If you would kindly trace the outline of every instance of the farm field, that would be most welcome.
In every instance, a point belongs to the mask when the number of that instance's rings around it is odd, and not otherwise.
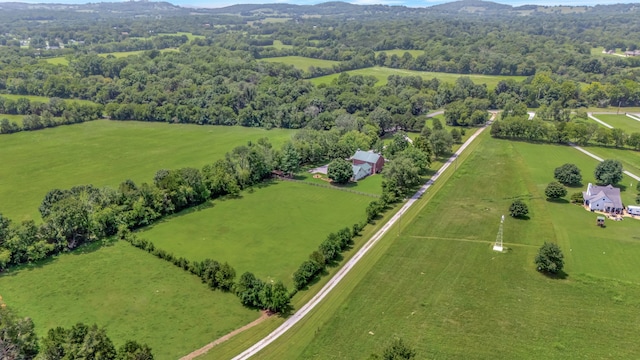
[[[260,59],[260,61],[273,62],[278,62],[283,63],[288,65],[292,65],[296,68],[301,70],[306,71],[312,66],[319,68],[331,68],[339,63],[336,61],[319,59],[303,57],[299,56],[286,56],[284,57],[280,57],[266,58]]]
[[[135,51],[116,52],[97,54],[101,57],[106,57],[112,55],[117,58],[120,58],[130,56],[136,56],[151,50],[139,50]],[[47,63],[55,65],[61,65],[68,66],[69,62],[68,58],[63,56],[58,56],[60,57],[56,57],[48,58],[44,59]],[[161,52],[176,51],[180,51],[176,48],[167,48],[159,50]],[[177,35],[175,34],[163,34],[166,35]],[[190,34],[189,32],[184,34]],[[198,37],[203,37],[202,35]],[[192,38],[189,39],[192,40]]]
[[[47,192],[54,188],[68,188],[75,185],[90,184],[97,186],[116,186],[128,178],[138,182],[151,181],[157,170],[164,168],[201,167],[220,158],[234,147],[267,136],[276,147],[289,139],[294,131],[279,129],[267,130],[255,128],[185,125],[175,124],[97,120],[81,124],[1,136],[0,151],[3,155],[3,165],[0,169],[0,212],[16,221],[30,218],[39,219],[38,207]]]
[[[27,95],[5,94],[0,94],[0,98],[1,97],[15,101],[21,98],[27,98],[31,102],[49,103],[51,98],[43,96]],[[89,100],[73,99],[63,99],[61,100],[82,104],[93,104],[93,102]],[[4,114],[0,114],[0,118],[4,116]]]
[[[417,71],[380,67],[376,67],[347,71],[349,75],[373,76],[379,79],[377,85],[382,86],[386,84],[388,76],[392,75],[409,76],[420,76],[425,80],[437,78],[444,82],[454,83],[458,77],[468,76],[474,83],[479,84],[486,83],[488,88],[494,88],[502,80],[512,79],[516,81],[522,81],[527,77],[521,76],[499,76],[485,75],[461,74],[430,72]],[[339,73],[319,77],[309,80],[316,85],[325,84],[329,84],[340,75]]]
[[[178,32],[176,33],[158,33],[157,36],[179,36],[186,35],[190,42],[191,41],[195,39],[203,39],[206,37],[202,35],[195,35],[189,32]]]
[[[209,258],[231,264],[239,275],[249,270],[262,279],[282,280],[288,287],[292,286],[292,275],[297,269],[329,234],[364,220],[366,206],[376,198],[306,184],[283,181],[269,183],[253,191],[244,191],[241,199],[215,200],[205,207],[173,216],[139,233],[141,237],[151,240],[157,247],[190,260],[202,260]]]
[[[235,329],[257,318],[259,314],[242,306],[235,295],[211,290],[195,276],[122,241],[117,241],[108,246],[93,244],[72,253],[64,254],[36,266],[25,267],[0,275],[0,287],[3,300],[20,315],[33,318],[38,336],[46,336],[48,329],[59,326],[69,327],[79,322],[105,327],[115,346],[119,348],[127,339],[149,344],[152,349],[156,359],[174,360]]]
[[[273,43],[272,47],[276,48],[277,49],[289,49],[293,48],[293,45],[291,45],[283,44],[282,41],[278,40],[274,40]]]
[[[426,52],[423,50],[410,50],[394,49],[392,50],[376,51],[375,54],[377,55],[384,52],[385,53],[390,57],[394,55],[401,57],[406,53],[407,53],[411,54],[414,58],[424,54]]]
[[[640,121],[635,120],[624,115],[610,114],[593,114],[593,116],[610,125],[615,128],[619,128],[625,131],[627,134],[635,132],[640,132]]]
[[[14,122],[18,124],[18,125],[22,125],[22,121],[25,115],[18,115],[4,114],[0,114],[0,120],[5,119],[9,120],[10,122]]]
[[[345,359],[362,358],[381,351],[395,337],[400,337],[417,350],[417,358],[493,358],[498,353],[505,358],[530,358],[532,354],[549,358],[585,357],[592,358],[627,358],[640,351],[640,346],[635,342],[636,324],[640,319],[640,277],[638,266],[640,220],[609,221],[604,229],[595,227],[595,215],[567,202],[549,202],[544,199],[544,186],[553,179],[553,168],[565,162],[573,162],[582,168],[586,183],[591,180],[590,169],[597,162],[569,147],[510,142],[492,139],[485,132],[477,149],[437,193],[426,194],[419,212],[408,215],[401,234],[391,231],[372,252],[309,317],[258,355],[259,359],[301,358],[310,359]],[[536,272],[533,261],[538,248],[544,241],[557,241],[565,253],[566,279],[553,279]],[[531,218],[527,220],[506,219],[504,235],[507,252],[501,255],[490,250],[501,218],[514,198],[521,198],[529,204]],[[510,339],[506,341],[488,341],[488,339]]]

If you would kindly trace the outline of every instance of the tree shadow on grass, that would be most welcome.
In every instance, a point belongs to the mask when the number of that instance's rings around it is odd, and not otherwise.
[[[517,217],[511,216],[509,216],[513,219],[520,220],[530,220],[530,216],[526,215],[523,215],[519,216],[515,216]]]
[[[574,189],[580,188],[584,188],[585,185],[581,182],[580,183],[572,184],[562,184],[569,188]]]
[[[542,274],[546,277],[550,279],[559,280],[564,280],[568,278],[569,276],[567,273],[562,270],[557,273],[543,272],[539,272]]]
[[[565,204],[569,203],[569,201],[563,198],[554,199],[552,198],[546,198],[547,203],[548,202],[561,204]]]

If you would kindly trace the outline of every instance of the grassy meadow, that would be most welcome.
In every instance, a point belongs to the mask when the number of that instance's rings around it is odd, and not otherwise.
[[[591,169],[597,162],[569,147],[520,143],[492,139],[485,133],[476,149],[446,183],[436,184],[404,218],[400,236],[396,228],[388,234],[338,287],[311,315],[258,355],[257,359],[303,358],[308,359],[343,359],[366,358],[372,353],[379,353],[395,337],[400,337],[417,350],[417,358],[455,359],[460,358],[529,358],[534,357],[557,358],[629,358],[640,352],[640,345],[635,341],[640,313],[640,278],[637,259],[640,255],[639,220],[607,221],[607,228],[595,227],[595,215],[565,201],[551,202],[544,199],[544,188],[553,178],[553,168],[565,162],[575,162],[583,171],[585,183],[592,180]],[[536,272],[533,261],[538,248],[545,241],[557,242],[565,252],[566,277],[550,278]],[[522,198],[530,207],[530,220],[506,218],[504,230],[505,254],[492,251],[501,215],[507,213],[509,205],[514,198]]]
[[[267,183],[262,188],[243,192],[241,199],[216,200],[194,211],[188,211],[169,218],[141,232],[140,236],[150,240],[159,248],[191,260],[202,260],[209,258],[232,264],[239,276],[249,270],[262,279],[281,280],[289,287],[293,286],[291,276],[326,237],[330,233],[365,219],[365,208],[374,198],[366,196],[304,184],[283,181]]]
[[[273,43],[272,47],[273,47],[280,50],[281,49],[289,49],[293,48],[293,45],[291,45],[283,44],[282,41],[278,40],[274,40]]]
[[[619,128],[625,131],[627,134],[635,132],[640,132],[640,121],[635,120],[623,114],[619,115],[615,114],[593,114],[593,116],[610,125],[615,128]]]
[[[337,61],[319,59],[297,56],[286,56],[282,57],[264,58],[259,61],[276,62],[283,63],[288,65],[292,65],[296,68],[301,70],[306,71],[312,66],[319,68],[330,68],[337,64]]]
[[[392,49],[394,50],[376,51],[375,54],[377,55],[384,52],[389,57],[395,55],[399,57],[402,57],[405,53],[409,53],[410,54],[415,58],[419,56],[424,54],[426,52],[423,50],[412,50]]]
[[[97,186],[116,186],[127,178],[138,182],[152,181],[157,170],[164,168],[201,167],[220,158],[234,147],[267,136],[276,148],[290,138],[292,131],[280,129],[267,130],[255,128],[185,125],[160,123],[124,122],[98,120],[81,124],[1,136],[0,147],[3,165],[0,169],[0,212],[17,221],[29,218],[39,219],[38,207],[47,192],[54,188],[68,188],[75,185],[90,184]]]
[[[129,339],[148,344],[152,349],[156,359],[176,359],[253,320],[259,316],[257,312],[244,308],[233,294],[210,290],[199,278],[122,241],[101,247],[94,244],[71,253],[58,256],[37,266],[24,267],[0,275],[0,294],[5,302],[20,315],[33,318],[38,336],[45,336],[48,329],[58,326],[69,327],[79,322],[106,327],[108,334],[117,348]]]
[[[454,83],[456,79],[463,76],[468,76],[475,84],[487,84],[487,88],[494,88],[502,80],[512,79],[516,81],[522,81],[527,77],[521,76],[504,76],[465,74],[459,74],[435,72],[428,72],[380,67],[379,66],[355,70],[346,72],[350,75],[375,76],[378,80],[377,85],[382,86],[386,84],[388,76],[392,75],[409,76],[419,76],[426,80],[437,78],[444,82]],[[319,77],[309,80],[316,85],[325,84],[330,84],[333,80],[338,78],[339,73]]]
[[[121,58],[131,56],[137,56],[151,50],[139,50],[135,51],[114,52],[106,53],[102,53],[97,56],[104,57],[113,56],[117,58]],[[69,66],[69,59],[64,56],[60,56],[56,57],[48,58],[44,59],[47,63],[55,65],[60,65]],[[176,48],[167,48],[159,50],[161,52],[176,52],[180,50]],[[191,35],[190,40],[200,37],[204,38],[203,36],[199,36]],[[183,33],[188,36],[192,33]],[[177,35],[175,34],[164,34],[167,35]],[[181,33],[177,34],[181,36]]]
[[[27,95],[5,94],[0,94],[0,98],[1,97],[15,101],[21,98],[27,98],[31,102],[50,103],[50,97],[31,95]],[[73,102],[83,104],[93,104],[93,102],[89,100],[73,99],[62,99],[65,101]],[[5,117],[5,114],[0,114],[0,118]]]

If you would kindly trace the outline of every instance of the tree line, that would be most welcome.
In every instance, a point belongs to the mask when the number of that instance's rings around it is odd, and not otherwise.
[[[145,344],[140,344],[135,341],[127,341],[117,350],[104,328],[100,328],[95,324],[90,326],[80,323],[68,328],[57,327],[49,330],[46,336],[40,339],[36,333],[33,321],[27,317],[23,318],[18,316],[0,300],[0,358],[10,360],[17,359],[30,360],[34,359],[53,360],[73,360],[90,359],[113,360],[153,360],[154,358],[150,347]]]

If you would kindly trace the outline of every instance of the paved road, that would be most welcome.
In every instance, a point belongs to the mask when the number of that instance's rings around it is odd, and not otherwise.
[[[605,160],[579,146],[575,144],[571,143],[568,144],[573,147],[587,155],[601,162]],[[640,176],[638,176],[628,171],[624,171],[624,173],[637,181],[640,181]]]
[[[589,113],[587,114],[589,118],[597,122],[610,129],[613,129],[613,125],[612,127],[611,125],[606,123],[599,119],[594,116],[593,117],[593,113]]]
[[[271,333],[248,349],[233,359],[234,360],[248,359],[259,352],[290,329],[303,318],[321,302],[339,283],[351,270],[358,262],[390,229],[401,217],[432,185],[440,176],[456,159],[486,128],[488,124],[474,133],[447,161],[404,205],[347,263],[343,266],[313,298],[290,317],[281,325]]]
[[[626,116],[634,120],[639,121],[640,121],[640,118],[635,114],[625,113]]]

